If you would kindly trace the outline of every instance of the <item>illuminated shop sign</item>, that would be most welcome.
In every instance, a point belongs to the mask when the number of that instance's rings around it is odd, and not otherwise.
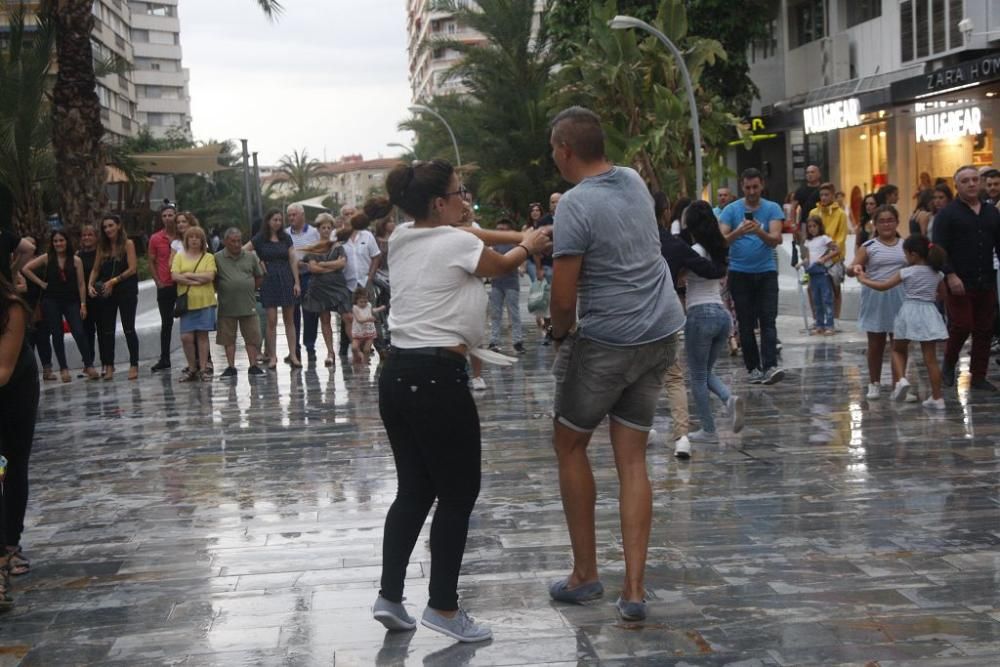
[[[981,123],[982,117],[982,111],[977,105],[964,108],[934,113],[915,117],[916,139],[917,143],[959,138],[967,136],[974,136],[982,133]]]
[[[860,110],[860,101],[856,97],[803,109],[804,130],[806,134],[823,132],[861,125]]]

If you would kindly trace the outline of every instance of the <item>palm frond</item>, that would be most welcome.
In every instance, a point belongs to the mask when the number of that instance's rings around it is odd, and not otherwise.
[[[278,0],[256,0],[260,8],[269,19],[273,21],[284,12],[284,8]]]

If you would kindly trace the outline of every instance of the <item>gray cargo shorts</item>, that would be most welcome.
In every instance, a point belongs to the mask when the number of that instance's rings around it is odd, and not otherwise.
[[[665,372],[675,361],[679,343],[680,331],[653,343],[622,347],[608,345],[573,335],[569,336],[560,347],[553,366],[553,372],[556,382],[554,415],[557,421],[570,429],[580,432],[593,432],[606,415],[630,429],[649,431],[652,427],[658,398],[663,385]]]

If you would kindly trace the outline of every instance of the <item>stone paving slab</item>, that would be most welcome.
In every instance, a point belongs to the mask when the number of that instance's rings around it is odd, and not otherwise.
[[[606,429],[599,430],[590,451],[598,487],[597,527],[605,600],[572,607],[549,602],[546,584],[569,571],[569,549],[550,438],[552,351],[529,340],[528,352],[514,368],[487,370],[488,390],[477,396],[483,427],[484,484],[472,521],[459,592],[471,613],[494,628],[495,639],[478,647],[456,644],[421,627],[415,633],[388,633],[369,617],[378,582],[383,519],[396,489],[391,453],[377,413],[376,368],[283,369],[263,381],[183,385],[144,369],[139,382],[45,384],[32,466],[32,494],[24,543],[35,570],[14,582],[17,607],[0,618],[0,667],[19,665],[726,665],[755,666],[819,664],[1000,665],[1000,399],[967,392],[967,377],[948,395],[945,414],[864,398],[863,338],[850,331],[823,341],[800,334],[794,317],[780,319],[787,379],[774,387],[746,387],[738,358],[722,359],[718,373],[747,397],[747,428],[738,436],[723,430],[720,446],[697,446],[690,462],[677,462],[660,434],[648,456],[654,491],[654,518],[647,578],[651,616],[640,625],[619,622],[613,604],[623,571],[617,510],[617,484]],[[418,541],[407,575],[407,605],[418,614],[427,601],[428,524]],[[670,432],[665,404],[658,411],[656,430]]]

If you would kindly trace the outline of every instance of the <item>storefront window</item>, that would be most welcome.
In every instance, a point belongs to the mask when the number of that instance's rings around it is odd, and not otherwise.
[[[839,186],[847,195],[849,201],[857,200],[888,182],[888,122],[880,121],[840,130],[840,163],[841,169]]]
[[[914,121],[916,146],[914,182],[919,189],[920,184],[933,183],[940,178],[953,185],[952,177],[957,168],[968,163],[979,167],[993,164],[996,154],[996,119],[1000,113],[1000,105],[996,99],[970,95],[965,98],[955,98],[915,105]]]

